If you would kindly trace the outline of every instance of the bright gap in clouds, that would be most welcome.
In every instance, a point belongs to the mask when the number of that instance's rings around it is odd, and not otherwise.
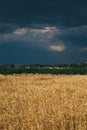
[[[17,28],[17,29],[10,33],[6,33],[0,34],[0,36],[1,40],[5,41],[6,40],[11,40],[12,41],[17,40],[21,42],[21,40],[27,42],[32,42],[30,41],[41,43],[39,42],[44,42],[45,44],[46,40],[48,42],[54,38],[55,36],[56,33],[57,35],[58,29],[55,27],[45,26],[41,28],[30,28],[28,27],[24,28],[26,27],[21,28]]]
[[[2,40],[11,41],[15,41],[15,40],[19,42],[19,43],[23,42],[30,46],[30,44],[32,44],[34,48],[35,47],[39,48],[37,47],[47,50],[47,48],[49,52],[49,50],[54,51],[61,52],[65,50],[66,48],[63,42],[64,41],[57,40],[56,42],[55,37],[55,36],[60,34],[60,29],[56,28],[58,27],[52,26],[45,26],[42,28],[31,28],[27,27],[19,28],[13,31],[12,33],[2,34]],[[25,44],[24,45],[25,47]]]
[[[20,28],[16,30],[12,33],[15,35],[23,35],[27,33],[29,31],[25,28]]]
[[[50,45],[49,48],[51,51],[56,51],[61,52],[65,50],[66,48],[63,42],[61,41],[56,45]]]

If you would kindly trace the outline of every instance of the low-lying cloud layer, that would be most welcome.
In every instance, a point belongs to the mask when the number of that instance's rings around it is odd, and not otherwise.
[[[29,27],[25,27],[19,28],[19,27],[10,32],[11,31],[9,31],[5,33],[1,33],[0,36],[0,40],[2,41],[6,41],[4,42],[19,40],[17,41],[23,42],[23,41],[28,43],[32,42],[32,44],[39,44],[43,46],[42,43],[45,45],[49,45],[59,43],[59,45],[61,41],[68,46],[83,47],[85,44],[86,46],[87,38],[87,26],[73,27],[65,29],[58,28],[57,26],[48,26],[44,25],[42,28],[40,24],[39,26],[38,24],[39,28],[31,27],[33,28]]]
[[[57,35],[58,31],[59,30],[55,27],[54,27],[50,26],[52,27],[46,26],[48,27],[38,28],[28,28],[30,27],[24,28],[19,28],[15,30],[11,33],[5,33],[0,35],[0,39],[5,42],[12,41],[12,42],[16,40],[16,41],[23,42],[24,42],[24,47],[26,42],[28,46],[29,45],[32,44],[36,46],[37,44],[37,47],[41,47],[45,49],[47,49],[49,45],[50,46],[54,41],[54,43],[56,42],[55,35]]]

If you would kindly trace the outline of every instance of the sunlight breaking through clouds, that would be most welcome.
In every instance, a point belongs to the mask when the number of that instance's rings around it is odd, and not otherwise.
[[[36,44],[36,42],[40,43],[47,42],[45,43],[49,42],[47,43],[51,42],[51,41],[55,36],[58,32],[58,31],[57,27],[53,27],[48,26],[41,28],[30,28],[28,27],[24,28],[26,27],[20,28],[19,28],[15,30],[11,33],[6,33],[0,34],[0,39],[3,41],[7,41],[11,40],[12,41],[17,40],[21,42],[21,41],[28,42],[35,42]]]
[[[17,36],[22,35],[23,35],[27,33],[29,31],[25,28],[20,28],[16,30],[12,33],[15,35],[19,35]]]
[[[50,45],[49,48],[50,50],[55,51],[61,52],[65,50],[66,48],[63,42],[61,40],[58,44],[54,45]]]

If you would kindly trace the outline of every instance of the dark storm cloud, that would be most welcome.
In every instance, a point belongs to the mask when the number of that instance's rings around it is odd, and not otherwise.
[[[4,23],[0,23],[0,34],[7,33],[9,32],[10,33],[14,31],[14,30],[18,28],[18,26],[14,24],[15,25],[8,23],[10,24]]]
[[[87,22],[86,15],[87,17],[87,1],[85,0],[58,0],[43,0],[45,1],[37,0],[7,0],[9,1],[4,0],[2,1],[0,1],[0,21],[3,22],[1,21],[7,22],[14,23],[18,24],[22,26],[27,26],[29,24],[40,23],[50,24],[54,24],[58,25],[62,27],[62,26],[66,27],[75,26],[85,25]]]
[[[75,27],[73,27],[62,29],[60,29],[61,34],[60,32],[60,34],[56,34],[55,39],[57,39],[65,41],[65,44],[66,42],[68,46],[75,47],[80,47],[87,46],[87,25],[83,26]]]
[[[0,58],[0,62],[3,63],[72,63],[78,61],[78,60],[81,55],[81,54],[86,55],[87,51],[87,0],[1,0],[0,3]],[[85,56],[85,60],[87,60],[86,58]],[[72,62],[71,60],[72,57]]]

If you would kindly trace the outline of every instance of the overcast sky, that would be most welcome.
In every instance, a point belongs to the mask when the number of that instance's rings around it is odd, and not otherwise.
[[[87,62],[87,0],[0,0],[0,64],[65,64],[72,63]]]

